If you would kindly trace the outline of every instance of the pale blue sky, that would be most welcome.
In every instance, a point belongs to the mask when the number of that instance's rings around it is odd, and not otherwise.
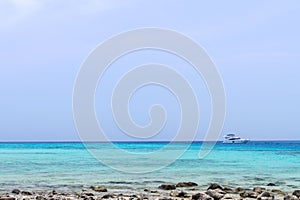
[[[300,139],[300,83],[300,11],[300,1],[231,1],[149,1],[77,0],[79,1],[0,0],[0,141],[25,140],[79,140],[73,123],[72,106],[73,85],[81,64],[92,49],[109,37],[123,31],[143,27],[158,27],[176,30],[192,38],[204,47],[218,68],[223,79],[227,97],[227,114],[224,131],[237,131],[240,135],[253,139]],[[180,69],[184,64],[169,55],[146,52],[141,56],[137,55],[116,65],[103,81],[115,79],[119,67],[153,61],[165,62],[173,66],[186,76],[197,92],[203,119],[201,123],[198,139],[202,139],[209,117],[209,99],[201,78],[194,75],[192,69]],[[139,123],[144,124],[148,122],[145,113],[147,106],[158,101],[167,102],[166,107],[171,116],[162,135],[156,139],[167,140],[178,126],[178,106],[171,94],[161,88],[149,87],[134,96],[135,106],[131,105],[133,118]],[[111,139],[129,139],[119,133],[112,123],[108,112],[105,102],[99,95],[96,107],[100,111],[99,117],[104,119],[106,129],[112,133]],[[101,92],[101,86],[97,94],[108,94],[110,90],[109,83],[104,84]]]

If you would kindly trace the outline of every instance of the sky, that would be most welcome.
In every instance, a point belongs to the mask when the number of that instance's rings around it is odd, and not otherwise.
[[[0,0],[0,137],[0,141],[80,141],[73,119],[72,98],[74,84],[81,65],[91,51],[107,39],[121,32],[144,27],[155,27],[172,29],[190,37],[204,48],[215,64],[222,78],[226,92],[226,118],[222,134],[233,131],[244,137],[254,140],[300,140],[300,83],[300,39],[300,2],[295,0],[279,1],[240,1],[236,0],[222,1],[184,1],[174,0],[158,1],[149,0],[139,1],[95,0],[61,1],[43,0]],[[131,138],[123,134],[114,123],[109,105],[109,98],[114,85],[124,70],[136,65],[151,62],[165,63],[173,67],[189,81],[196,93],[200,108],[201,116],[197,140],[202,140],[209,124],[210,114],[210,98],[202,78],[196,75],[191,67],[177,57],[166,53],[148,50],[124,57],[113,64],[102,78],[96,93],[96,108],[98,119],[111,140],[130,140]],[[180,110],[176,98],[168,90],[151,84],[133,95],[129,107],[132,119],[138,124],[145,125],[149,123],[148,109],[152,104],[162,103],[169,115],[161,134],[156,136],[153,140],[168,140],[174,136],[180,121]]]

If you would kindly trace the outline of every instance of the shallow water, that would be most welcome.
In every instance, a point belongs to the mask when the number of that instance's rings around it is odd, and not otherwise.
[[[35,190],[48,190],[53,189],[65,191],[75,191],[87,186],[102,184],[111,189],[133,190],[149,187],[155,188],[162,183],[167,182],[175,183],[181,181],[190,181],[197,182],[200,188],[206,188],[209,183],[214,182],[234,187],[241,186],[243,187],[264,186],[271,182],[276,184],[277,186],[269,188],[277,188],[287,191],[291,191],[296,188],[300,188],[300,141],[287,142],[277,141],[270,142],[252,142],[242,145],[217,143],[213,150],[203,159],[199,159],[198,154],[201,146],[201,142],[193,143],[187,151],[178,159],[170,165],[158,171],[148,173],[134,174],[119,172],[106,166],[93,157],[86,149],[84,145],[80,143],[0,143],[0,191],[9,191],[14,188],[21,188]],[[141,152],[145,153],[164,148],[167,143],[155,143],[118,143],[115,145],[130,152]],[[106,144],[97,143],[99,144],[92,144],[98,153],[106,153],[110,151],[110,146]],[[171,149],[168,150],[170,155],[179,149],[183,148],[184,143],[171,144]],[[145,165],[156,165],[169,158],[159,157],[154,161],[148,160]],[[116,165],[125,163],[117,163],[123,159],[115,155],[107,158]],[[132,166],[128,164],[128,167],[147,167],[140,165]]]

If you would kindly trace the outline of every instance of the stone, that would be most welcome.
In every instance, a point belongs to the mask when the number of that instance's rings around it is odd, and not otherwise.
[[[233,193],[234,192],[233,189],[227,186],[225,186],[223,187],[223,191],[225,191],[227,193]]]
[[[210,185],[207,190],[211,190],[209,189],[213,190],[216,189],[221,189],[222,191],[223,187],[216,183],[214,183]]]
[[[176,190],[172,190],[174,191],[171,191],[170,196],[175,197],[187,197],[187,193],[183,191]]]
[[[298,200],[297,196],[293,195],[286,195],[284,198],[284,200]]]
[[[104,186],[96,186],[98,187],[91,186],[91,189],[97,192],[107,192],[107,188]]]
[[[206,194],[201,192],[202,193],[199,193],[192,195],[192,200],[214,200],[212,197]]]
[[[114,195],[112,194],[106,194],[102,196],[102,199],[114,198]]]
[[[300,197],[300,190],[296,190],[291,194],[298,197],[299,199]]]
[[[266,188],[260,187],[254,187],[253,190],[255,192],[261,194],[262,192],[266,191]]]
[[[29,195],[27,196],[33,195],[33,193],[29,191],[22,191],[21,194],[24,195]]]
[[[180,182],[176,184],[176,187],[189,187],[198,186],[198,184],[193,182]]]
[[[282,191],[278,189],[272,189],[271,193],[272,192],[280,195],[285,195],[285,192]]]
[[[235,200],[236,199],[233,195],[229,194],[225,194],[223,198],[220,200]]]
[[[0,200],[16,200],[16,198],[14,197],[0,197]]]
[[[216,189],[214,190],[210,189],[205,192],[205,193],[210,196],[215,200],[218,200],[224,197],[225,193],[225,192],[220,189]]]
[[[18,189],[15,189],[11,191],[13,192],[11,193],[16,194],[20,194],[22,192]]]
[[[176,186],[173,184],[163,184],[159,186],[159,189],[166,190],[172,190],[176,189]]]
[[[276,184],[274,183],[268,183],[267,186],[276,186]]]
[[[245,190],[244,188],[238,187],[236,188],[235,188],[234,192],[237,193],[238,193]]]
[[[251,191],[250,192],[244,191],[245,192],[241,192],[240,195],[242,198],[257,198],[259,194],[257,192]]]
[[[259,195],[257,199],[260,200],[273,200],[274,198],[274,196],[271,192],[265,191],[263,193]]]

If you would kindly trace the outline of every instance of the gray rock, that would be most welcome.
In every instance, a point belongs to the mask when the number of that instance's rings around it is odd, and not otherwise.
[[[223,198],[220,200],[236,200],[236,199],[233,195],[229,194],[225,194]]]
[[[286,195],[284,198],[284,200],[298,200],[297,196],[293,195]]]
[[[176,190],[172,190],[174,191],[171,191],[170,196],[175,197],[187,197],[187,193],[183,191]]]
[[[260,187],[255,187],[254,186],[253,191],[259,194],[264,193],[262,192],[266,191],[266,188]]]
[[[259,194],[257,192],[251,191],[250,192],[244,191],[245,192],[241,192],[240,195],[242,198],[257,198]]]
[[[215,200],[218,200],[224,197],[225,193],[225,192],[220,189],[216,189],[214,190],[210,189],[205,192],[205,193],[210,196]]]
[[[14,197],[0,197],[0,200],[16,200],[16,198]]]
[[[265,191],[263,193],[259,195],[257,199],[260,200],[273,200],[274,198],[274,196],[271,192]]]
[[[227,193],[233,193],[234,192],[233,189],[227,186],[225,186],[223,187],[223,191],[225,191]]]
[[[199,193],[192,195],[192,200],[214,200],[212,197],[206,194],[201,192],[202,193]]]
[[[212,189],[210,190],[221,189],[222,191],[223,187],[216,183],[214,183],[210,185],[207,190],[209,190]]]
[[[268,183],[267,186],[276,186],[276,184],[274,183]]]
[[[102,199],[114,198],[116,196],[113,194],[106,194],[102,196]]]
[[[176,187],[189,187],[198,186],[198,184],[193,182],[180,182],[176,184]]]
[[[159,189],[166,190],[172,190],[176,189],[176,186],[173,184],[163,184],[159,186]]]
[[[234,192],[237,193],[238,193],[245,190],[244,188],[238,187],[236,188],[235,188]]]
[[[15,189],[11,191],[13,192],[11,193],[16,194],[20,194],[21,191],[19,189]]]
[[[33,193],[29,191],[22,191],[21,194],[24,195],[29,195],[27,196],[33,195]]]
[[[300,197],[300,190],[296,190],[291,194],[298,197],[299,199]]]

